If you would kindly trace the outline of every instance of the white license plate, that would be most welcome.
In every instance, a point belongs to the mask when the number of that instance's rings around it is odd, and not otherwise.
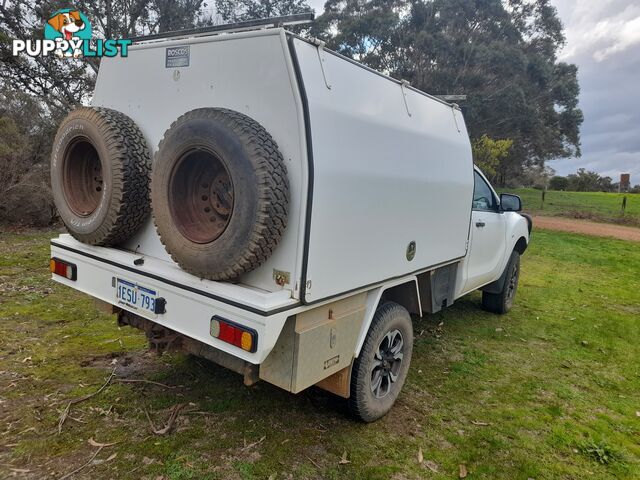
[[[156,291],[138,284],[123,279],[117,278],[116,287],[116,297],[119,305],[123,305],[135,310],[145,310],[155,315],[155,306],[157,295]]]

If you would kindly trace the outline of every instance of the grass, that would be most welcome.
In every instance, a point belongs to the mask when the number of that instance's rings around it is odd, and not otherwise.
[[[531,247],[523,257],[521,285],[514,311],[502,317],[480,311],[478,293],[460,300],[450,309],[414,323],[416,338],[411,371],[405,389],[389,416],[369,426],[348,419],[342,402],[316,389],[294,396],[264,383],[246,389],[240,377],[205,361],[179,355],[157,357],[146,352],[144,336],[133,329],[117,327],[113,317],[99,312],[88,297],[50,282],[47,271],[49,233],[0,234],[0,477],[57,478],[85,464],[98,449],[87,442],[118,443],[101,449],[94,461],[74,478],[253,479],[319,478],[334,479],[458,479],[459,465],[464,463],[471,479],[640,478],[640,250],[635,243],[536,230]],[[174,388],[151,384],[113,382],[99,395],[73,406],[61,434],[57,434],[58,419],[68,400],[98,390],[115,367],[117,378],[154,380]],[[163,425],[176,403],[184,403],[192,413],[179,415],[174,433],[162,437],[152,434],[145,410],[156,425]],[[418,450],[423,451],[424,463],[418,464]],[[345,451],[349,463],[339,463]]]
[[[507,192],[520,195],[522,200],[525,211],[539,215],[564,216],[575,218],[580,218],[609,223],[619,223],[640,226],[640,194],[624,194],[597,192],[574,192],[546,191],[544,205],[542,201],[542,191],[528,188],[520,189],[502,189],[501,193]],[[628,199],[624,215],[621,208],[624,196]]]

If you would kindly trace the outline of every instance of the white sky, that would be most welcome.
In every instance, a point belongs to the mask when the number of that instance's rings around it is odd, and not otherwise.
[[[567,44],[563,52],[563,60],[578,64],[581,89],[580,104],[586,118],[582,128],[582,141],[583,157],[576,159],[568,159],[552,162],[551,166],[561,174],[571,173],[581,166],[619,180],[619,173],[630,172],[632,184],[640,184],[640,97],[637,92],[640,81],[640,2],[636,0],[600,0],[596,2],[581,0],[553,0],[566,29]]]
[[[640,0],[552,0],[566,29],[567,44],[562,54],[562,60],[578,64],[581,89],[580,102],[585,118],[582,128],[582,157],[549,162],[559,174],[566,175],[582,167],[610,176],[617,181],[621,172],[630,172],[632,184],[640,184],[640,71]],[[319,15],[323,11],[324,0],[310,0],[310,4]]]

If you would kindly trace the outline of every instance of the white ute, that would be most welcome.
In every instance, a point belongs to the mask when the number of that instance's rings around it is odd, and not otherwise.
[[[174,348],[194,353],[243,374],[247,385],[263,380],[295,393],[315,385],[348,399],[352,414],[370,422],[389,412],[405,381],[411,357],[413,338],[412,317],[437,312],[467,293],[482,289],[484,308],[502,314],[512,307],[518,282],[520,259],[529,242],[531,221],[520,214],[520,198],[509,194],[498,196],[474,163],[461,109],[324,48],[321,41],[305,39],[278,27],[236,31],[196,31],[135,40],[126,58],[103,58],[91,106],[78,108],[61,124],[52,153],[52,185],[59,212],[69,232],[51,240],[52,279],[112,305],[120,323],[144,329],[152,345],[160,350]]]

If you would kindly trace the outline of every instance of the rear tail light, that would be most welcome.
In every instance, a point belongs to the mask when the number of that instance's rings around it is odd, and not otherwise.
[[[50,269],[51,273],[61,276],[73,281],[77,280],[77,270],[76,265],[53,257],[50,261]]]
[[[220,340],[240,348],[248,352],[255,352],[257,348],[257,331],[241,326],[230,321],[217,316],[211,318],[210,331],[212,336]]]

